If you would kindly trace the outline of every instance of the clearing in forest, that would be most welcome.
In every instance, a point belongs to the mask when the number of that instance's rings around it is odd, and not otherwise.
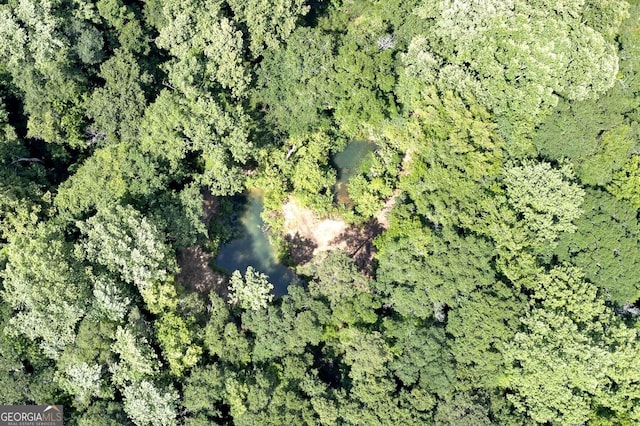
[[[303,264],[310,261],[312,257],[321,252],[336,249],[341,249],[351,256],[360,270],[366,273],[371,273],[371,264],[375,251],[373,244],[373,239],[382,232],[383,228],[375,217],[362,226],[348,225],[344,220],[328,219],[320,219],[311,209],[301,206],[297,200],[291,199],[283,206],[283,210],[285,222],[284,227],[285,235],[290,247],[290,255],[295,264]]]
[[[284,226],[285,238],[289,242],[291,259],[297,264],[303,264],[309,261],[315,255],[324,251],[340,249],[348,253],[363,272],[370,273],[375,250],[372,240],[390,226],[388,217],[402,191],[399,187],[386,201],[376,215],[363,225],[348,225],[344,220],[336,219],[321,219],[311,209],[301,206],[297,200],[290,198],[288,202],[283,205]],[[412,161],[412,152],[406,151],[402,161],[400,176],[406,176]]]

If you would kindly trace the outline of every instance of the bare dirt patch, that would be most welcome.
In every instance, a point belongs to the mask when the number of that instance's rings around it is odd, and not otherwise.
[[[224,297],[226,290],[226,277],[222,274],[210,268],[210,263],[213,259],[213,255],[205,251],[200,245],[189,247],[178,253],[177,259],[180,271],[175,277],[185,288],[202,294],[206,294],[213,290]],[[205,189],[202,193],[203,197],[203,211],[202,222],[208,227],[210,222],[215,215],[219,205],[219,199]]]
[[[348,224],[342,220],[330,219],[321,219],[311,210],[302,206],[294,199],[290,199],[283,207],[285,238],[289,245],[291,259],[297,264],[304,264],[320,252],[337,249],[347,252],[362,272],[371,275],[375,253],[374,239],[389,227],[389,215],[401,193],[401,189],[396,189],[376,215],[363,225],[357,226]],[[407,150],[402,160],[400,176],[406,176],[409,172],[409,167],[413,159],[412,152]]]
[[[217,292],[226,288],[226,277],[210,268],[209,264],[212,259],[212,255],[204,251],[201,246],[193,246],[185,249],[179,254],[177,259],[180,267],[180,271],[176,277],[178,281],[188,289],[201,293],[208,293],[213,290]]]
[[[321,219],[311,210],[300,205],[295,199],[291,199],[283,206],[283,210],[285,222],[284,226],[292,260],[297,264],[303,264],[310,261],[312,257],[324,251],[339,249],[343,250],[352,257],[361,271],[370,274],[372,269],[372,263],[375,250],[373,239],[385,229],[375,217],[362,226],[348,225],[344,220],[328,219]]]
[[[307,245],[313,245],[314,247],[312,254],[314,255],[320,252],[343,247],[339,247],[339,242],[336,242],[337,237],[345,231],[347,227],[347,223],[341,220],[325,219],[321,219],[311,210],[300,205],[295,199],[292,199],[283,205],[284,223],[285,234],[293,240],[304,241]]]

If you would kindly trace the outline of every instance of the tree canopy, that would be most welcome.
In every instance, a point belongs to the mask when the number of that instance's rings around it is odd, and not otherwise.
[[[636,0],[73,0],[8,0],[0,3],[0,387],[0,404],[62,404],[69,425],[467,425],[634,425],[640,423],[640,71],[640,3]]]

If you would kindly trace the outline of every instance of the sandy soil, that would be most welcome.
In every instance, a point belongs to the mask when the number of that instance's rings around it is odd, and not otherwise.
[[[291,251],[290,255],[295,263],[303,264],[319,253],[330,250],[340,249],[348,253],[363,272],[370,274],[375,251],[373,239],[389,226],[388,216],[402,191],[396,190],[376,216],[362,226],[349,225],[342,220],[328,219],[321,219],[311,210],[302,206],[294,199],[290,199],[282,208],[284,219],[284,229]],[[192,246],[178,254],[178,261],[181,271],[176,277],[186,288],[205,294],[213,290],[224,297],[227,283],[224,275],[213,270],[208,266],[212,260],[212,255],[203,250],[201,246]],[[207,227],[216,213],[220,200],[204,190],[204,210],[202,219]],[[406,175],[412,159],[411,152],[406,152],[402,161],[401,175]]]
[[[397,188],[375,217],[362,226],[347,225],[343,220],[321,219],[311,210],[301,206],[295,199],[291,199],[282,207],[286,238],[290,246],[290,254],[295,263],[302,264],[307,262],[320,252],[337,249],[343,250],[349,254],[361,270],[366,273],[371,273],[371,266],[375,253],[373,239],[389,227],[388,217],[402,191]],[[412,158],[412,153],[408,150],[403,157],[400,173],[401,176],[407,175]]]
[[[321,219],[311,210],[300,205],[295,199],[291,199],[283,207],[286,238],[290,246],[290,254],[295,263],[303,264],[319,253],[330,250],[341,249],[350,255],[363,273],[371,274],[371,263],[376,250],[371,241],[384,230],[375,218],[363,226],[352,226],[341,220],[327,219]]]
[[[290,199],[283,207],[285,234],[293,239],[298,238],[309,242],[314,245],[313,255],[323,251],[339,248],[346,248],[346,245],[340,246],[340,242],[335,241],[347,229],[347,225],[343,220],[319,219],[313,211],[307,208],[302,207],[295,199]]]

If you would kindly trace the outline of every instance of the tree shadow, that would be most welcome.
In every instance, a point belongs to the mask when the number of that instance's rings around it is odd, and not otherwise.
[[[302,19],[307,26],[312,27],[316,27],[320,18],[328,13],[329,5],[330,7],[331,2],[327,0],[310,0],[308,3],[310,9],[306,16]]]
[[[351,225],[341,234],[335,240],[335,242],[342,241],[346,244],[346,251],[353,260],[358,269],[363,273],[369,276],[373,276],[373,262],[376,250],[373,240],[384,231],[384,227],[379,222],[376,218],[372,218],[362,226]]]
[[[221,294],[226,288],[226,276],[210,268],[211,255],[203,250],[201,246],[192,246],[183,250],[178,254],[177,259],[180,268],[180,272],[176,276],[177,281],[181,283],[187,289],[203,294],[207,294],[211,291]]]
[[[313,253],[317,246],[312,240],[302,236],[298,232],[294,236],[288,235],[285,236],[285,240],[288,246],[288,252],[291,262],[296,265],[301,265],[309,262],[313,257]]]

